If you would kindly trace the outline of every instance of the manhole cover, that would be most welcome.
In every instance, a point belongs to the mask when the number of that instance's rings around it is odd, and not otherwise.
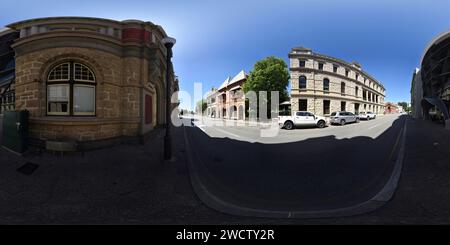
[[[34,163],[28,162],[22,166],[17,169],[17,171],[26,175],[30,175],[40,166]]]

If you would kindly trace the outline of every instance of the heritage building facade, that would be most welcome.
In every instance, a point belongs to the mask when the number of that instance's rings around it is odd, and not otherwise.
[[[213,89],[206,95],[206,99],[208,104],[207,112],[207,116],[211,117],[227,119],[245,120],[246,116],[245,109],[246,108],[245,101],[245,96],[243,90],[243,86],[248,76],[243,69],[242,71],[232,78],[228,77],[221,85],[217,90]]]
[[[364,71],[357,62],[349,63],[339,59],[315,53],[310,49],[300,47],[293,48],[289,54],[290,64],[291,88],[291,106],[293,111],[309,111],[317,115],[328,116],[333,112],[340,111],[347,111],[355,113],[366,111],[371,111],[378,114],[384,112],[384,108],[385,88],[381,83]]]
[[[217,111],[218,105],[217,96],[218,92],[216,88],[212,88],[206,95],[206,100],[207,106],[206,115],[213,118],[217,117]]]
[[[137,20],[119,21],[104,19],[76,17],[56,17],[26,20],[8,25],[10,29],[18,31],[20,35],[12,46],[15,52],[15,106],[17,110],[27,109],[30,114],[30,137],[38,142],[49,140],[66,140],[84,142],[96,142],[134,140],[141,140],[157,125],[165,123],[165,100],[166,49],[160,40],[167,36],[161,27],[152,23]],[[169,66],[173,91],[178,91],[178,82]]]

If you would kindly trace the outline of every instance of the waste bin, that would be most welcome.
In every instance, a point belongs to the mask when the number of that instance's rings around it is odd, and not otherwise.
[[[28,124],[29,112],[25,110],[20,111],[8,111],[4,112],[3,122],[3,126],[2,145],[7,148],[13,151],[18,153],[22,153],[27,150],[28,142]]]

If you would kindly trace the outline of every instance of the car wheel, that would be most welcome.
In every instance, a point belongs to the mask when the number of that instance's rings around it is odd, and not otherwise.
[[[320,128],[324,128],[325,126],[325,122],[324,121],[320,121],[317,123],[317,127]]]
[[[360,121],[360,119],[358,118],[356,118],[356,123],[359,123]]]
[[[344,123],[346,123],[344,119],[343,118],[340,122],[340,126],[341,124],[342,126],[346,124]]]
[[[368,115],[367,120],[370,120],[370,116],[369,117]]]
[[[289,121],[287,123],[286,121],[284,125],[285,129],[290,130],[293,128],[293,123]]]

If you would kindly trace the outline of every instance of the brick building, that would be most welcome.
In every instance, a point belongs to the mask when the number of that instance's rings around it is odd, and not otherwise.
[[[400,106],[398,104],[389,102],[386,102],[385,107],[384,115],[385,114],[392,114],[401,112],[399,110]]]
[[[245,109],[245,96],[243,92],[243,85],[247,79],[248,75],[242,70],[235,76],[233,78],[229,77],[225,80],[217,90],[213,89],[206,95],[206,99],[208,104],[207,112],[207,116],[211,117],[227,119],[245,120],[246,116]]]
[[[161,27],[152,23],[135,20],[119,21],[95,18],[73,17],[54,17],[25,20],[11,24],[6,27],[18,32],[19,36],[12,46],[15,52],[15,106],[17,110],[27,109],[30,113],[30,136],[34,143],[42,143],[48,140],[69,140],[84,143],[86,147],[96,147],[111,143],[134,141],[142,141],[153,128],[165,122],[165,99],[166,49],[160,40],[167,36]],[[172,92],[178,90],[178,81],[171,70]]]

